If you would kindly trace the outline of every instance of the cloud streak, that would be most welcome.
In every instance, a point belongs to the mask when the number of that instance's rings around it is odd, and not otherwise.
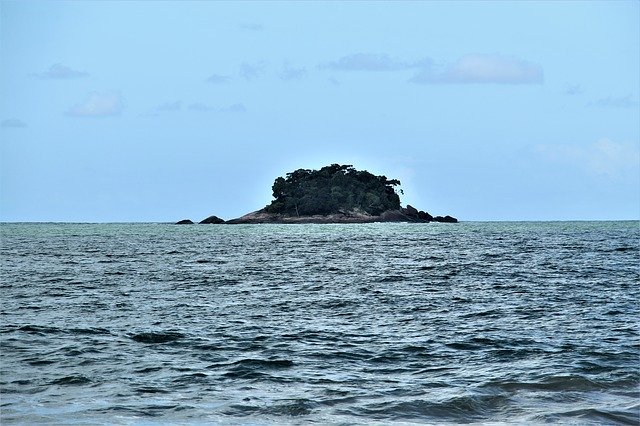
[[[263,75],[265,71],[266,64],[263,60],[259,62],[253,63],[244,62],[240,65],[239,70],[239,75],[248,81],[255,79]]]
[[[197,102],[189,105],[188,108],[191,111],[197,111],[202,112],[215,111],[218,109],[214,107],[201,102]]]
[[[67,111],[67,115],[77,117],[105,117],[118,115],[122,112],[124,105],[122,97],[120,93],[115,91],[110,91],[106,92],[92,92],[81,102],[73,106]]]
[[[9,119],[2,120],[0,124],[0,127],[5,128],[24,128],[28,127],[26,123],[23,121],[19,119],[15,118],[11,118]]]
[[[307,73],[306,68],[294,68],[289,66],[289,64],[285,63],[281,71],[278,76],[281,80],[288,81],[300,79],[306,77]]]
[[[222,84],[226,83],[230,81],[230,77],[223,75],[215,74],[211,74],[205,81],[212,84]]]
[[[164,103],[160,105],[158,105],[155,109],[155,111],[160,112],[169,112],[180,111],[182,103],[178,99],[178,101]]]
[[[324,63],[319,65],[319,69],[326,69],[336,71],[395,71],[427,66],[431,60],[427,60],[416,62],[411,62],[403,61],[397,58],[392,57],[386,54],[364,53],[356,53],[350,55],[344,56],[335,61]]]
[[[567,84],[563,92],[566,95],[570,96],[579,95],[583,93],[584,92],[583,88],[579,85],[575,85]]]
[[[242,23],[238,24],[238,28],[242,30],[249,31],[263,31],[264,29],[263,25],[259,23],[251,22],[244,22],[246,23]]]
[[[540,65],[512,56],[493,54],[471,54],[463,56],[456,61],[443,67],[436,67],[434,61],[430,58],[410,61],[391,56],[387,54],[373,53],[354,53],[329,62],[318,65],[319,69],[344,72],[358,71],[363,72],[388,72],[413,70],[417,73],[408,81],[417,84],[542,84],[544,80],[543,70]]]
[[[638,102],[633,99],[632,95],[626,95],[628,96],[616,97],[610,97],[601,98],[588,105],[602,108],[633,108],[638,106]]]
[[[187,109],[191,111],[202,112],[208,112],[231,113],[243,113],[247,111],[245,106],[241,103],[232,104],[226,107],[220,107],[212,106],[201,102],[197,102],[189,105]]]
[[[90,76],[87,72],[75,70],[69,67],[59,63],[55,63],[57,64],[52,65],[48,70],[40,73],[32,74],[36,77],[42,79],[52,79],[63,80],[84,78]]]
[[[418,84],[542,84],[544,80],[543,70],[541,66],[513,56],[476,54],[463,56],[455,62],[438,71],[431,67],[427,67],[416,74],[409,82]]]
[[[226,107],[221,108],[218,110],[219,112],[238,113],[243,113],[247,111],[245,106],[241,103],[237,103]]]

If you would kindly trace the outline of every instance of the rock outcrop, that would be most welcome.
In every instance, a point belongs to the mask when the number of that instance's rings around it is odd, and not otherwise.
[[[201,221],[200,220],[200,224],[222,224],[226,221],[214,215],[213,215],[211,216],[210,216]]]
[[[433,218],[433,221],[437,222],[448,223],[457,223],[458,221],[457,219],[451,216],[447,215],[443,217],[441,216],[437,216]]]
[[[406,208],[401,208],[400,211],[408,217],[410,222],[429,222],[435,219],[428,213],[424,211],[420,211],[408,204]]]
[[[310,223],[328,224],[333,223],[364,223],[387,222],[402,222],[425,223],[437,220],[424,211],[420,211],[410,206],[396,210],[389,210],[384,212],[379,215],[372,215],[361,211],[343,212],[326,215],[318,215],[296,216],[273,213],[268,212],[264,209],[253,212],[238,218],[224,222],[227,224],[257,224],[270,223],[293,224],[297,223],[301,224]],[[453,223],[458,221],[450,216],[442,217],[438,216],[440,222],[446,222]]]
[[[328,224],[333,223],[360,223],[393,222],[424,223],[432,222],[451,223],[458,223],[457,219],[451,216],[432,216],[426,212],[415,209],[411,206],[397,210],[390,210],[383,212],[379,215],[372,215],[361,211],[343,212],[326,215],[307,215],[295,216],[268,212],[264,209],[259,210],[245,215],[241,217],[226,221],[214,215],[202,220],[199,224],[257,224],[270,223],[293,224],[297,223],[301,224],[310,223]],[[190,220],[186,219],[175,223],[180,225],[187,224],[195,224]]]

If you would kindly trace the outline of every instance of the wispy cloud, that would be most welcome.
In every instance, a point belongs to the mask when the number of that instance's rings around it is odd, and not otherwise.
[[[282,69],[279,74],[279,78],[285,81],[300,79],[306,77],[307,73],[306,68],[296,68],[292,67],[287,63],[285,63]]]
[[[237,103],[226,107],[220,108],[219,111],[220,112],[239,113],[243,113],[247,111],[245,106],[241,103]]]
[[[241,30],[250,31],[263,31],[264,29],[263,25],[259,23],[253,22],[244,22],[246,23],[242,23],[238,24],[238,26]]]
[[[259,77],[265,73],[266,64],[263,60],[259,62],[252,63],[244,62],[239,66],[239,75],[248,81]]]
[[[161,114],[168,113],[173,113],[178,112],[182,110],[182,102],[178,100],[171,102],[166,102],[156,106],[146,113],[142,113],[138,116],[143,117],[157,117]]]
[[[211,74],[205,81],[212,84],[222,84],[226,83],[230,81],[230,77],[228,76],[216,74]]]
[[[181,110],[182,102],[178,100],[178,101],[164,103],[160,105],[158,105],[155,109],[155,111],[160,112],[170,112],[177,111]]]
[[[210,105],[200,102],[189,104],[188,108],[190,111],[205,112],[235,113],[242,113],[246,112],[246,108],[243,103],[238,103],[234,104],[224,107],[218,107]]]
[[[614,180],[629,177],[636,177],[640,175],[640,148],[638,144],[615,142],[606,137],[588,145],[573,145],[569,144],[557,145],[538,145],[535,150],[548,160],[564,164],[572,164],[581,167],[593,175],[604,177]]]
[[[0,123],[0,127],[5,128],[24,128],[28,127],[26,123],[23,121],[19,119],[15,118],[11,118],[9,119],[5,119]]]
[[[583,88],[579,85],[577,85],[567,84],[564,89],[563,93],[570,96],[579,95],[583,93],[584,92]]]
[[[408,81],[419,84],[542,84],[544,79],[542,66],[538,65],[513,56],[499,55],[475,54],[465,55],[453,63],[443,67],[437,68],[434,61],[430,58],[425,58],[418,60],[406,60],[380,53],[356,53],[342,57],[337,60],[320,64],[317,68],[335,71],[360,71],[383,72],[415,70],[416,74]]]
[[[476,54],[464,56],[441,70],[435,70],[432,66],[426,67],[415,75],[410,81],[417,84],[542,84],[544,79],[543,70],[541,66],[513,56]]]
[[[81,102],[73,106],[67,111],[67,115],[78,117],[100,117],[115,116],[120,114],[124,107],[124,103],[121,94],[115,91],[110,91],[106,92],[92,92]]]
[[[188,106],[188,109],[192,111],[198,111],[202,112],[215,111],[217,110],[217,108],[206,104],[201,102],[195,102],[197,103],[193,103]]]
[[[414,62],[404,61],[390,56],[386,54],[366,53],[356,53],[350,55],[344,56],[335,61],[323,63],[319,65],[319,69],[327,69],[335,71],[395,71],[427,66],[431,60],[425,60]]]
[[[334,86],[340,86],[341,84],[341,82],[335,78],[333,77],[331,77],[327,80]]]
[[[87,77],[90,75],[87,72],[75,70],[69,67],[59,63],[56,63],[47,70],[43,72],[32,74],[36,77],[42,79],[75,79]]]
[[[607,97],[598,99],[590,103],[589,106],[592,106],[604,108],[633,108],[638,106],[638,102],[629,93],[629,95],[618,97]]]

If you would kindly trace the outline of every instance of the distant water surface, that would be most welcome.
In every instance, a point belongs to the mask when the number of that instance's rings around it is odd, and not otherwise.
[[[634,222],[602,222],[307,225],[24,224],[1,224],[0,424],[75,424],[208,423],[231,424],[475,423],[640,424],[640,223]]]

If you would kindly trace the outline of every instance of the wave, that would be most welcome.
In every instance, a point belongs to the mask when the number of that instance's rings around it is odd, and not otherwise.
[[[152,344],[173,342],[185,337],[184,334],[176,332],[142,332],[130,336],[132,340],[142,343],[148,344]]]
[[[291,400],[280,400],[278,403],[266,406],[259,405],[239,404],[233,404],[229,406],[224,410],[224,414],[234,416],[246,416],[259,414],[269,416],[283,416],[292,417],[307,416],[313,413],[317,404],[311,400],[305,399],[293,399]]]
[[[7,325],[0,328],[0,333],[20,332],[37,335],[60,334],[85,335],[108,335],[112,334],[110,330],[103,328],[63,328],[51,326],[31,325]]]
[[[564,422],[569,418],[576,418],[583,422],[592,422],[608,424],[635,425],[640,424],[640,406],[636,405],[628,411],[610,410],[605,410],[593,408],[589,408],[573,410],[563,412],[546,414],[533,419],[548,422]]]
[[[446,421],[478,421],[491,418],[494,412],[503,410],[514,402],[509,397],[502,395],[478,395],[457,397],[438,402],[419,399],[415,400],[398,402],[386,402],[370,404],[362,407],[346,410],[345,414],[349,414],[384,421],[404,421],[413,419]]]
[[[91,380],[85,376],[81,375],[70,375],[72,376],[67,376],[54,380],[49,383],[52,385],[83,385],[91,382]]]
[[[523,390],[536,391],[559,392],[569,391],[584,392],[595,391],[612,388],[617,389],[634,387],[638,385],[638,378],[628,377],[617,380],[611,380],[608,374],[606,380],[598,380],[576,375],[550,376],[534,382],[516,381],[493,381],[483,384],[483,387],[496,388],[511,392]]]

